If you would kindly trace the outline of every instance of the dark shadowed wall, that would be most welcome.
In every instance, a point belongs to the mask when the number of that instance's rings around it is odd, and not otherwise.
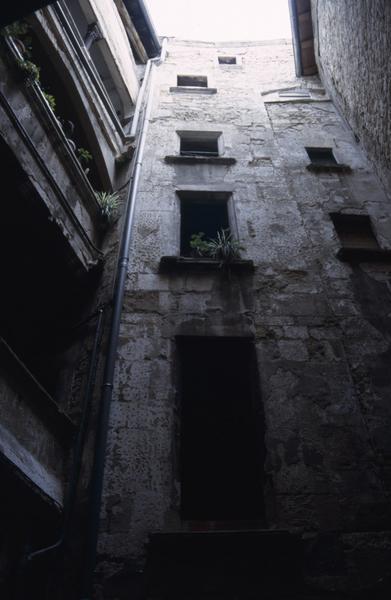
[[[391,113],[390,102],[391,80],[391,67],[389,59],[391,47],[391,3],[387,0],[312,0],[312,14],[316,43],[315,53],[321,75],[328,90],[353,129],[388,189],[391,183]]]

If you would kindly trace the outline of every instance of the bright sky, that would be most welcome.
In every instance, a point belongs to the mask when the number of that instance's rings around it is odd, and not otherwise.
[[[179,38],[192,40],[222,41],[240,40],[245,41],[284,38],[291,38],[291,33],[288,4],[288,0],[144,0],[149,10],[158,35],[174,36]]]

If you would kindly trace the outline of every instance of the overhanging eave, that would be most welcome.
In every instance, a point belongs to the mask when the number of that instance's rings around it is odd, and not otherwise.
[[[296,73],[297,77],[304,76],[315,75],[318,71],[315,58],[314,45],[314,36],[311,11],[311,0],[289,0],[289,5],[291,21],[295,63]]]

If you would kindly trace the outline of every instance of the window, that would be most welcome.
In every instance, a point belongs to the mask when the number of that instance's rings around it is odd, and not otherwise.
[[[219,64],[228,65],[235,65],[237,64],[237,60],[235,56],[219,56],[218,59]]]
[[[115,60],[112,49],[108,44],[101,30],[99,23],[95,21],[91,8],[88,8],[88,4],[79,0],[67,0],[66,4],[69,16],[71,17],[85,47],[89,54],[109,100],[115,113],[119,119],[127,121],[133,113],[133,103],[128,89],[121,75]]]
[[[334,156],[331,148],[309,147],[305,147],[306,151],[313,165],[322,166],[332,166],[338,164]]]
[[[219,139],[222,132],[179,131],[178,134],[180,138],[180,156],[219,156]]]
[[[228,197],[227,193],[217,192],[180,192],[181,227],[180,236],[180,252],[181,256],[191,256],[192,254],[190,243],[191,238],[193,234],[204,233],[206,239],[216,237],[218,231],[229,228],[228,201]]]
[[[207,78],[206,76],[201,76],[181,75],[177,75],[177,86],[184,87],[204,87],[204,88],[208,87]]]
[[[217,93],[217,89],[213,87],[208,87],[208,79],[206,76],[196,75],[177,75],[177,85],[169,88],[170,92],[174,93],[191,94],[197,94],[212,95]]]
[[[366,215],[359,215],[332,213],[331,218],[343,248],[350,249],[380,250],[380,248],[372,229],[370,218]]]

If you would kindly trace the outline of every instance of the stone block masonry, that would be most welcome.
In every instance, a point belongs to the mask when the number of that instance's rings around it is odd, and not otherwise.
[[[181,402],[179,337],[210,336],[251,339],[256,359],[253,376],[261,392],[254,395],[264,451],[260,470],[265,510],[260,528],[289,530],[301,536],[309,558],[302,563],[309,583],[326,590],[370,589],[383,575],[390,542],[391,514],[389,503],[391,452],[389,437],[391,420],[389,363],[391,332],[390,263],[343,263],[336,257],[341,245],[329,213],[367,214],[381,249],[391,249],[389,205],[377,175],[316,78],[295,79],[291,45],[285,41],[219,45],[170,39],[167,60],[157,70],[153,108],[139,192],[127,292],[121,332],[115,399],[113,406],[100,547],[104,595],[107,576],[112,582],[142,565],[149,533],[189,530],[195,525],[181,518]],[[242,258],[254,261],[254,271],[201,270],[159,271],[162,256],[179,256],[181,244],[181,203],[186,197],[227,202],[230,229],[243,245]],[[236,160],[230,164],[166,162],[165,157],[179,155],[179,130],[221,132],[220,156]],[[338,163],[350,166],[350,171],[309,171],[306,147],[331,148]],[[176,93],[177,75],[205,76],[216,94]],[[236,65],[219,65],[218,55],[237,56]],[[309,94],[289,96],[289,90],[306,90]],[[335,551],[335,560],[325,560],[326,553]]]
[[[359,1],[355,0],[341,0],[337,3],[330,0],[312,0],[312,14],[316,43],[315,53],[321,76],[337,105],[370,158],[373,166],[380,176],[385,186],[389,191],[391,182],[391,140],[390,95],[391,69],[389,59],[391,48],[391,4],[386,0]]]

